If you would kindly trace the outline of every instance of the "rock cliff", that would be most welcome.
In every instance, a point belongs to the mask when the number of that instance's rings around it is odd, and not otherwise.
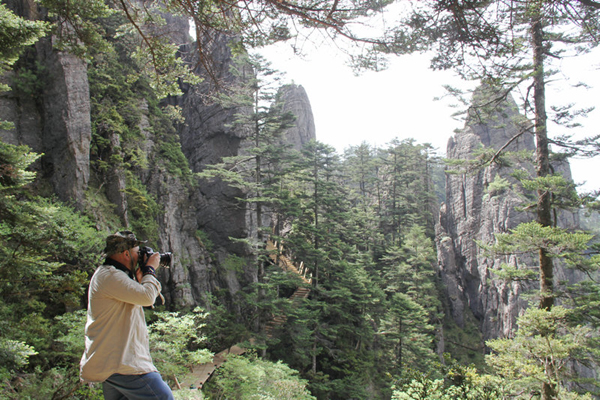
[[[286,132],[286,141],[293,146],[296,150],[300,150],[303,146],[311,140],[316,138],[316,132],[312,110],[308,96],[304,88],[301,85],[289,84],[281,87],[278,93],[277,98],[279,102],[283,103],[282,111],[285,113],[292,113],[296,118],[295,125]]]
[[[84,194],[89,180],[89,154],[92,132],[90,116],[90,98],[86,62],[71,54],[53,49],[53,36],[41,40],[23,56],[37,67],[38,81],[30,81],[13,74],[13,80],[20,81],[18,87],[12,91],[1,95],[0,102],[0,114],[16,126],[13,130],[1,132],[0,136],[10,144],[26,144],[36,152],[44,154],[39,171],[45,181],[49,182],[58,198],[64,201],[73,203],[82,211]],[[6,4],[25,18],[40,18],[42,14],[35,2],[12,0]]]
[[[174,262],[171,268],[159,270],[166,300],[169,306],[206,305],[208,296],[218,288],[233,294],[248,281],[256,280],[256,271],[252,268],[237,274],[221,266],[232,253],[243,258],[251,257],[249,249],[228,239],[249,237],[256,231],[245,205],[237,199],[243,194],[221,182],[198,181],[190,175],[173,173],[165,160],[165,143],[174,138],[186,159],[187,167],[193,172],[201,171],[205,165],[220,161],[222,157],[237,155],[245,145],[246,133],[232,128],[234,115],[245,110],[240,108],[225,108],[208,100],[218,84],[232,83],[236,79],[229,70],[233,58],[229,44],[231,38],[216,34],[203,47],[212,58],[210,75],[201,67],[195,71],[205,79],[198,85],[182,85],[183,95],[163,102],[181,107],[184,122],[157,122],[156,112],[150,110],[149,99],[140,93],[133,104],[125,104],[124,108],[133,112],[114,117],[129,121],[127,128],[136,135],[134,142],[112,125],[95,122],[91,104],[88,64],[76,56],[53,49],[51,36],[26,51],[24,66],[39,65],[42,70],[36,71],[39,81],[35,82],[35,91],[15,89],[0,95],[0,118],[13,122],[16,129],[0,132],[0,139],[12,144],[25,144],[45,157],[37,164],[38,176],[37,185],[48,195],[56,194],[61,200],[75,204],[79,209],[95,218],[99,229],[113,230],[124,227],[148,229],[149,238],[162,251],[173,251]],[[296,115],[298,124],[286,134],[287,141],[296,147],[315,137],[314,122],[307,95],[301,86],[290,85],[280,90],[286,109]],[[187,34],[189,27],[185,19],[166,15],[174,43],[182,44],[180,53],[186,56],[191,65],[202,65]],[[44,18],[44,12],[34,2],[27,0],[12,0],[7,3],[17,14],[31,18]],[[144,224],[145,213],[137,209],[136,199],[156,202],[162,211],[151,214],[155,220]],[[108,159],[124,160],[105,168],[93,167]],[[118,110],[118,102],[106,97],[98,101]],[[92,126],[97,139],[101,144],[93,142]],[[4,81],[11,81],[11,76],[4,76]]]
[[[524,293],[537,287],[535,283],[510,282],[499,279],[492,272],[504,263],[520,268],[537,265],[535,258],[520,258],[520,262],[513,256],[489,258],[475,242],[492,243],[496,233],[506,233],[521,223],[534,220],[534,214],[518,210],[526,193],[517,186],[497,185],[501,178],[510,184],[516,183],[511,173],[520,168],[534,175],[534,166],[529,162],[522,161],[509,166],[501,167],[496,164],[470,173],[446,174],[446,202],[441,207],[439,220],[436,226],[436,241],[439,269],[445,288],[453,318],[459,326],[464,326],[466,313],[472,313],[479,323],[485,340],[503,336],[510,336],[519,313],[527,304]],[[513,99],[508,99],[483,121],[474,113],[469,116],[463,129],[459,131],[448,141],[447,154],[448,159],[472,160],[477,157],[476,151],[486,146],[498,151],[508,143],[504,151],[534,151],[534,137],[528,133],[520,134],[524,122]],[[576,228],[579,223],[578,215],[562,211],[558,218],[558,225],[565,228]],[[574,279],[572,273],[557,266],[556,279]],[[554,165],[555,170],[560,171],[567,179],[571,179],[569,164]],[[474,95],[473,102],[477,106],[483,93],[482,89]]]

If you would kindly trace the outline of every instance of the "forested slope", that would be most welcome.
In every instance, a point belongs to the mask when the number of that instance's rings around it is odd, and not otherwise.
[[[456,323],[457,301],[472,301],[451,294],[460,287],[439,270],[435,246],[439,185],[444,168],[428,144],[396,140],[378,148],[367,144],[349,148],[342,154],[318,141],[307,94],[301,86],[281,83],[266,61],[248,51],[236,35],[212,34],[192,44],[187,19],[159,10],[165,24],[150,27],[178,48],[177,60],[164,57],[171,66],[192,67],[193,75],[155,80],[160,64],[151,65],[135,46],[145,40],[132,26],[132,18],[100,1],[74,3],[75,15],[54,0],[39,4],[13,0],[2,11],[24,34],[19,58],[3,50],[6,88],[0,99],[0,138],[0,261],[2,301],[0,305],[0,396],[7,398],[100,398],[99,387],[83,385],[78,381],[78,363],[82,350],[86,283],[100,259],[106,234],[128,227],[157,250],[174,252],[174,264],[159,273],[167,303],[147,311],[154,361],[173,388],[193,366],[209,361],[213,353],[241,343],[249,354],[229,361],[201,390],[176,390],[177,397],[201,397],[359,399],[418,398],[417,388],[424,387],[425,398],[455,397],[460,391],[467,398],[504,398],[525,388],[532,394],[541,375],[503,380],[509,374],[483,375],[483,355],[491,349],[483,345],[482,318]],[[561,360],[570,361],[573,352],[583,355],[593,373],[593,322],[581,315],[595,316],[585,304],[574,304],[578,313],[551,317],[574,346]],[[285,272],[271,262],[268,239],[282,244],[286,256],[310,275],[310,295],[300,301],[288,300],[295,290],[308,284],[296,274]],[[508,187],[489,178],[487,191],[468,194],[492,197]],[[597,289],[587,281],[581,295],[594,301]],[[274,315],[286,315],[285,324],[267,330]],[[576,391],[573,378],[565,374],[558,381]],[[48,23],[30,26],[15,15]],[[572,332],[574,325],[589,330]]]

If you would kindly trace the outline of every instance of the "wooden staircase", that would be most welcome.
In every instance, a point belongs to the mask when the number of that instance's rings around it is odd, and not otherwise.
[[[183,381],[177,385],[179,389],[184,388],[200,389],[212,375],[216,369],[220,367],[227,359],[228,355],[240,355],[245,353],[245,349],[235,345],[218,353],[214,356],[212,362],[199,365],[194,367],[191,373],[187,375]],[[282,246],[269,240],[266,244],[266,249],[269,253],[269,258],[277,265],[285,271],[294,273],[300,276],[307,285],[311,285],[311,277],[306,277],[307,271],[302,262],[299,267],[282,254]],[[272,338],[276,329],[284,324],[287,320],[286,314],[278,314],[270,321],[265,325],[265,333],[268,338]],[[289,299],[293,305],[298,305],[301,301],[309,296],[311,288],[303,286],[297,288]]]
[[[311,278],[306,278],[307,270],[302,262],[300,264],[298,267],[290,260],[282,254],[283,252],[283,247],[269,240],[266,245],[266,249],[269,253],[269,256],[272,261],[286,272],[291,272],[295,273],[301,277],[303,281],[307,284],[311,284]]]
[[[287,316],[284,314],[279,314],[274,316],[272,320],[267,323],[265,327],[265,332],[268,338],[272,338],[275,330],[276,329],[284,324],[287,320]],[[298,287],[289,299],[290,299],[293,305],[298,305],[301,301],[309,296],[310,292],[310,288],[304,287]]]

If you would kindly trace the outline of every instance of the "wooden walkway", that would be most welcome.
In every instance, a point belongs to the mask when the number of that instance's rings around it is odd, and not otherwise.
[[[282,268],[285,272],[292,272],[298,274],[302,279],[305,283],[310,284],[312,279],[306,277],[307,270],[302,262],[298,267],[286,257],[282,254],[283,250],[282,245],[278,248],[277,244],[269,240],[266,245],[266,249],[269,253],[269,256],[274,263]]]
[[[245,349],[235,345],[228,349],[221,351],[215,355],[212,362],[199,365],[194,367],[192,372],[185,376],[184,380],[179,384],[181,388],[201,389],[203,385],[210,377],[214,372],[218,368],[226,361],[228,356],[233,355],[240,355],[245,353]]]
[[[233,355],[240,355],[245,353],[245,349],[235,345],[218,353],[214,356],[212,362],[195,366],[191,372],[178,384],[180,388],[200,389],[218,368],[226,361],[228,356]],[[266,249],[269,253],[270,259],[285,271],[297,274],[301,277],[304,283],[311,284],[311,278],[306,277],[307,270],[302,263],[298,267],[282,254],[282,247],[269,240],[266,245]],[[268,338],[272,338],[276,329],[287,321],[287,317],[284,313],[275,316],[265,327],[265,332]],[[297,304],[301,301],[309,296],[311,289],[308,287],[298,287],[290,298],[293,304]]]

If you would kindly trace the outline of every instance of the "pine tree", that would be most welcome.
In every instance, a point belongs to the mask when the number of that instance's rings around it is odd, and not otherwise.
[[[238,155],[223,158],[222,163],[210,165],[200,176],[212,178],[218,177],[230,185],[243,191],[244,201],[252,205],[256,224],[259,228],[257,234],[259,241],[263,241],[263,229],[265,225],[265,208],[276,211],[276,199],[279,195],[286,172],[286,167],[292,160],[293,156],[290,145],[286,145],[284,136],[288,129],[293,126],[295,118],[291,113],[282,111],[282,103],[277,97],[282,74],[270,68],[270,64],[259,55],[241,54],[235,60],[232,66],[232,72],[237,81],[223,92],[216,95],[216,101],[225,108],[235,108],[239,110],[235,115],[232,125],[235,130],[242,133],[245,138],[245,145]]]
[[[571,370],[573,358],[588,365],[593,365],[595,349],[590,346],[592,328],[578,324],[574,325],[568,323],[571,312],[561,306],[555,306],[551,310],[530,308],[518,319],[519,328],[514,338],[497,339],[488,341],[487,344],[494,352],[486,357],[489,364],[497,370],[500,376],[504,377],[509,387],[508,391],[512,393],[536,393],[539,389],[540,381],[553,388],[555,398],[579,398],[575,393],[570,393],[565,385],[568,380],[577,380]],[[581,398],[592,398],[586,396]]]
[[[433,205],[432,194],[432,179],[428,169],[429,164],[427,146],[421,145],[416,145],[413,139],[401,141],[394,139],[381,154],[381,173],[383,184],[383,216],[381,230],[386,233],[388,245],[402,246],[405,234],[403,230],[415,224],[422,225],[432,232],[433,228],[432,209]]]
[[[455,68],[465,79],[476,79],[491,87],[496,94],[486,100],[486,106],[500,104],[509,93],[524,85],[530,87],[523,101],[526,111],[531,113],[530,121],[511,141],[524,134],[533,134],[536,140],[535,161],[536,178],[534,179],[537,195],[535,207],[537,224],[543,229],[553,227],[552,189],[545,183],[552,177],[549,131],[548,107],[546,103],[546,87],[552,74],[551,61],[570,55],[575,56],[585,52],[598,45],[598,31],[600,19],[600,4],[594,1],[546,1],[542,0],[507,2],[499,0],[487,2],[461,2],[455,3],[421,2],[409,13],[404,37],[409,51],[431,49],[435,51],[432,67],[442,69]],[[548,311],[554,306],[557,295],[554,279],[554,256],[541,244],[537,249],[538,256],[539,308]],[[556,397],[557,382],[543,381],[542,386],[542,398],[546,400]],[[473,108],[470,112],[474,115],[480,114],[484,108]],[[556,108],[560,113],[565,114],[565,109]],[[555,121],[565,120],[560,118],[551,118]]]
[[[425,236],[424,228],[414,225],[408,231],[402,248],[391,246],[381,260],[384,266],[383,284],[389,306],[389,310],[381,324],[380,330],[387,340],[398,340],[394,345],[396,357],[394,361],[395,371],[399,376],[409,367],[426,371],[431,368],[435,359],[433,348],[434,325],[439,324],[439,311],[440,305],[435,284],[435,276],[433,268],[435,257],[433,242]]]
[[[378,150],[365,143],[345,150],[343,161],[343,173],[351,204],[350,217],[349,221],[353,227],[349,233],[353,236],[349,238],[354,242],[359,250],[374,253],[381,253],[384,245],[384,238],[379,230],[382,205],[382,197],[383,181],[380,175],[381,163],[381,158],[377,157]]]
[[[61,346],[54,341],[54,335],[59,329],[54,318],[79,307],[86,283],[97,262],[97,257],[102,247],[103,235],[96,230],[91,221],[71,208],[55,200],[43,198],[33,195],[27,185],[36,175],[26,169],[39,157],[26,146],[13,146],[0,141],[0,267],[3,277],[0,282],[0,396],[13,397],[14,389],[9,382],[18,374],[34,371],[36,367],[48,371],[55,367],[65,386],[78,385],[73,360],[61,351]],[[42,392],[41,396],[51,397],[55,393]],[[34,381],[41,378],[33,374],[29,377]],[[58,394],[63,388],[53,388]]]
[[[342,166],[332,148],[317,142],[311,142],[302,150],[302,157],[298,160],[294,174],[296,181],[293,194],[296,199],[297,214],[291,219],[292,229],[285,242],[293,257],[311,272],[313,287],[309,298],[291,315],[286,329],[293,333],[292,344],[295,354],[310,354],[311,360],[304,358],[303,368],[308,368],[314,393],[335,398],[365,397],[364,388],[372,380],[377,379],[376,374],[365,374],[365,369],[371,370],[374,361],[370,350],[373,342],[374,327],[370,316],[381,311],[383,293],[371,278],[364,264],[371,257],[359,254],[354,243],[353,226],[354,221],[349,217],[352,207],[343,182]]]
[[[4,74],[11,69],[19,57],[25,47],[33,44],[49,30],[48,24],[40,21],[29,21],[16,15],[11,11],[4,4],[0,4],[0,74]],[[0,129],[13,129],[13,124],[7,121],[0,120]],[[10,87],[4,83],[0,83],[0,92],[9,91]]]

